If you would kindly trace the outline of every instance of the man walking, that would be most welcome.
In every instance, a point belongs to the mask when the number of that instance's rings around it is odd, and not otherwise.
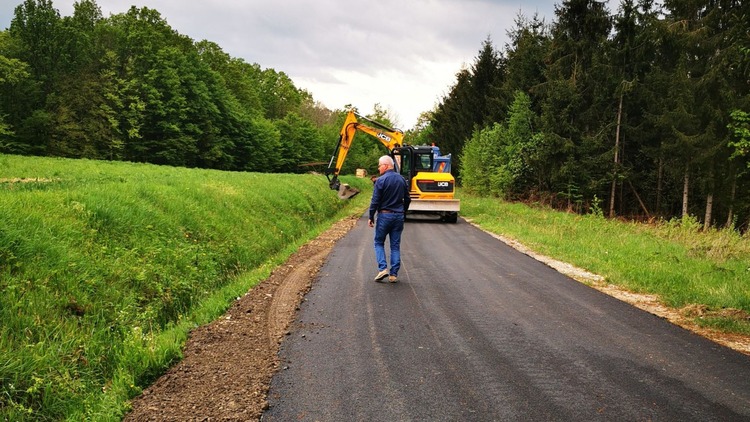
[[[388,277],[389,281],[393,283],[397,282],[397,277],[400,267],[400,241],[403,230],[405,214],[410,204],[409,189],[404,178],[394,170],[394,161],[390,156],[385,155],[379,158],[378,168],[380,175],[376,180],[369,210],[369,218],[368,225],[375,228],[374,247],[378,270],[375,281],[381,281]],[[390,251],[390,272],[386,260],[384,244],[387,235],[389,239]],[[375,219],[376,211],[378,215],[376,224]]]

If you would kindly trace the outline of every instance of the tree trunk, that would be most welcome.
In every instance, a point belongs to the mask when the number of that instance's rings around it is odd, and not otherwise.
[[[617,175],[617,171],[615,168],[613,180],[611,186],[610,200],[609,209],[609,218],[613,218],[615,214],[614,209],[615,203],[616,185]]]
[[[613,218],[615,214],[614,207],[615,209],[615,200],[617,177],[618,166],[619,160],[619,152],[620,134],[622,111],[623,101],[623,97],[624,93],[621,92],[618,109],[617,120],[615,144],[614,155],[614,164],[613,179],[611,188],[609,214],[609,218]]]
[[[704,221],[704,231],[707,231],[711,226],[712,215],[713,197],[713,193],[709,193],[707,196],[706,203],[706,207]]]
[[[641,207],[641,208],[645,213],[647,218],[650,218],[650,214],[645,204],[644,204],[635,188],[629,180],[628,179],[628,183],[632,190]]]
[[[685,168],[684,179],[683,193],[682,210],[682,217],[683,219],[687,217],[689,212],[688,207],[689,180],[689,165]]]
[[[733,221],[734,217],[733,212],[734,203],[736,195],[736,184],[737,186],[736,178],[733,173],[732,184],[729,202],[729,206],[727,220],[725,226],[730,229],[733,225]]]
[[[657,215],[660,215],[661,211],[661,196],[662,190],[663,168],[663,158],[660,154],[658,165],[657,180],[656,203],[655,210]]]
[[[712,215],[714,196],[713,191],[715,188],[714,179],[714,175],[713,170],[710,170],[708,176],[708,188],[709,192],[707,193],[706,202],[706,206],[704,218],[704,223],[703,230],[708,231],[712,225],[712,221],[713,217]]]

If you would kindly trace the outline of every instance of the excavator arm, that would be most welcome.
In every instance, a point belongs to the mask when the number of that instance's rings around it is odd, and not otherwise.
[[[342,185],[338,179],[338,177],[355,135],[357,131],[361,131],[374,137],[379,141],[390,151],[403,145],[403,132],[397,129],[393,129],[358,114],[353,111],[349,111],[346,116],[344,123],[342,127],[336,148],[327,168],[326,173],[329,183],[330,188],[338,191],[338,196],[342,199],[348,199],[359,193],[359,190],[350,187],[346,184]],[[360,123],[360,119],[367,122],[369,124]]]

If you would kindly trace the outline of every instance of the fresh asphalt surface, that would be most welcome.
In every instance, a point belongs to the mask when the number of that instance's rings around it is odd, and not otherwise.
[[[402,243],[402,267],[397,284],[372,282],[376,269],[372,244],[373,231],[362,217],[352,231],[338,242],[321,271],[281,348],[282,368],[273,379],[264,421],[731,421],[750,420],[750,358],[705,339],[575,281],[513,249],[460,219],[457,224],[407,220]]]

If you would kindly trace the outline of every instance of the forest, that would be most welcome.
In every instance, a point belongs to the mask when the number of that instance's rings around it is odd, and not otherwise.
[[[465,191],[586,213],[642,220],[692,218],[706,226],[748,230],[750,213],[750,3],[739,0],[622,0],[612,12],[601,0],[565,0],[556,5],[552,21],[518,15],[503,48],[497,48],[489,35],[481,44],[474,62],[457,70],[455,82],[432,110],[424,111],[417,126],[405,132],[409,144],[435,143],[454,158],[453,170]],[[297,88],[286,73],[229,56],[215,42],[194,40],[173,30],[158,11],[143,7],[105,17],[94,0],[76,1],[73,15],[62,17],[49,0],[25,0],[17,6],[9,28],[0,32],[0,153],[126,161],[234,171],[297,173],[324,170],[338,136],[344,110],[331,110],[314,100],[313,94]],[[343,172],[362,167],[370,169],[383,148],[376,142],[355,142]],[[369,116],[391,126],[389,111],[376,107]]]
[[[708,227],[727,227],[747,231],[750,213],[750,2],[737,0],[665,0],[659,4],[650,0],[623,0],[612,15],[601,1],[568,0],[555,7],[555,19],[550,25],[537,18],[517,17],[504,50],[496,50],[488,38],[472,66],[459,72],[455,85],[431,116],[428,132],[448,152],[456,152],[463,187],[474,192],[534,203],[551,204],[557,208],[644,220],[692,218]]]

